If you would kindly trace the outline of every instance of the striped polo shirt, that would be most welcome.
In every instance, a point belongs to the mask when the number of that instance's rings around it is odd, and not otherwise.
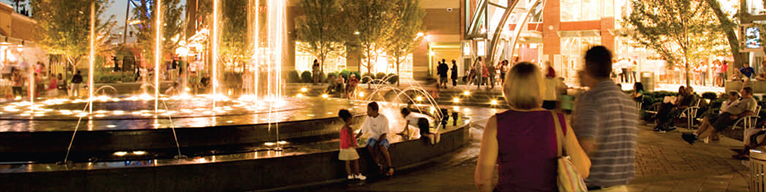
[[[587,185],[607,187],[627,184],[635,176],[635,157],[637,144],[638,120],[638,112],[634,101],[629,98],[612,80],[606,80],[596,84],[591,90],[585,92],[577,99],[573,119],[572,126],[578,139],[589,139],[596,142],[596,149],[589,154],[592,165],[590,171],[590,175],[586,180]]]

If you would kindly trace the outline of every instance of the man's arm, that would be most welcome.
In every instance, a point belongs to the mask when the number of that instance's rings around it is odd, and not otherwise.
[[[573,129],[582,147],[586,154],[591,154],[597,147],[596,139],[598,134],[599,127],[598,110],[598,106],[595,102],[591,100],[587,94],[582,94],[577,104],[576,109],[578,109],[574,116],[573,123]]]

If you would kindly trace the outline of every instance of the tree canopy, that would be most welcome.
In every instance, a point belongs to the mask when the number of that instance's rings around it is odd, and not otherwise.
[[[705,1],[648,0],[631,0],[632,11],[630,15],[623,18],[625,27],[635,29],[626,35],[636,42],[633,46],[644,47],[656,51],[671,67],[680,64],[685,64],[687,76],[687,84],[690,84],[688,76],[689,68],[695,66],[698,60],[711,54],[720,55],[728,55],[729,51],[724,36],[716,17]]]
[[[81,60],[89,53],[90,35],[90,23],[91,3],[96,2],[95,18],[96,46],[97,53],[109,47],[105,46],[109,37],[109,33],[114,25],[114,15],[105,20],[101,17],[109,4],[110,0],[71,0],[61,1],[39,0],[31,0],[30,3],[34,14],[32,18],[38,22],[35,28],[36,32],[35,34],[37,43],[50,54],[59,54],[65,57],[68,63],[76,67]]]
[[[340,2],[336,0],[300,0],[299,6],[305,15],[296,18],[296,29],[297,40],[301,42],[296,45],[298,50],[309,53],[319,60],[321,71],[324,71],[324,66],[325,62],[329,57],[338,56],[345,50],[344,46],[344,42],[340,28],[345,26],[336,22],[341,20],[341,11]]]
[[[386,51],[388,56],[392,58],[397,69],[397,76],[398,74],[401,63],[405,61],[408,55],[412,53],[418,45],[423,39],[423,24],[422,20],[426,13],[420,6],[420,0],[393,0],[395,7],[393,11],[394,15],[395,15],[393,25],[393,34],[388,37]]]
[[[174,53],[183,37],[181,37],[183,29],[183,20],[182,22],[183,8],[180,4],[180,0],[161,0],[162,10],[161,8],[163,24],[162,31],[162,53]],[[137,28],[137,45],[145,51],[148,52],[153,52],[155,48],[156,28],[155,19],[156,21],[156,13],[155,9],[156,3],[150,3],[152,0],[141,0],[140,6],[134,9],[135,13],[139,15],[139,19],[140,23]],[[146,58],[153,59],[154,54],[144,54]]]
[[[377,62],[378,56],[381,55],[387,46],[387,41],[392,34],[396,16],[394,13],[395,1],[387,0],[343,0],[344,9],[343,13],[345,18],[342,23],[346,24],[348,28],[354,30],[353,34],[349,37],[354,44],[359,48],[362,53],[362,58],[365,60],[359,65],[367,68],[367,73],[371,73],[371,70]]]

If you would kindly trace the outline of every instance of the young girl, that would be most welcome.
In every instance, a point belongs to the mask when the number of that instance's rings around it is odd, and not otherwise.
[[[352,123],[353,117],[349,111],[345,109],[341,109],[339,112],[339,117],[345,122],[340,132],[340,147],[339,160],[345,161],[345,167],[349,180],[355,179],[364,180],[367,178],[359,173],[359,161],[358,163],[359,156],[356,151],[357,143],[354,137],[353,130],[350,126]],[[351,165],[352,161],[354,165],[354,173],[351,172]]]

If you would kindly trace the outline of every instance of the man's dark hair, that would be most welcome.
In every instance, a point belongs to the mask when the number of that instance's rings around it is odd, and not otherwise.
[[[341,109],[338,114],[339,117],[345,121],[349,120],[352,116],[350,112],[349,111],[345,109]]]
[[[595,78],[609,78],[612,71],[612,55],[611,51],[607,48],[603,46],[596,46],[591,48],[586,52],[585,57],[585,69],[588,74]]]
[[[456,64],[456,60],[453,59],[452,62],[454,64]]]
[[[407,116],[408,115],[411,113],[409,109],[407,108],[402,108],[400,112],[403,116]]]
[[[379,106],[377,102],[370,102],[368,105],[368,107],[374,111],[379,111]]]
[[[747,87],[743,88],[743,91],[749,94],[752,94],[753,93],[753,89],[750,87]]]
[[[80,71],[79,69],[77,72],[78,74],[82,72]]]

